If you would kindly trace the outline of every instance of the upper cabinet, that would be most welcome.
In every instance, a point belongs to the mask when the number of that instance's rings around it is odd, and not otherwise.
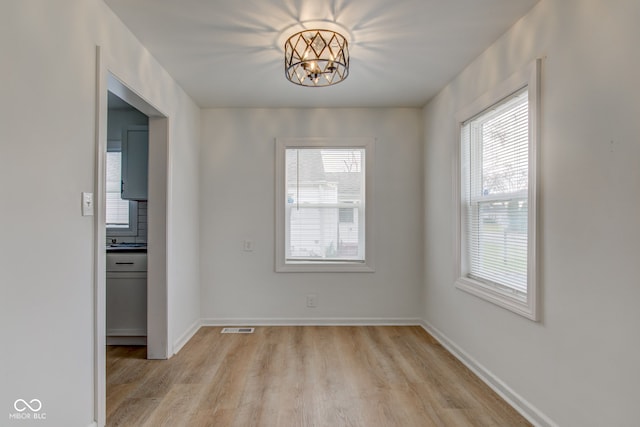
[[[148,197],[148,126],[129,126],[123,129],[122,140],[122,159],[121,163],[122,167],[121,175],[122,179],[121,198],[127,200],[145,201]]]

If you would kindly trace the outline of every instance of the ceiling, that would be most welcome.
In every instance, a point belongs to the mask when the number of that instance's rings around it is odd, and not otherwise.
[[[421,107],[447,83],[531,8],[537,0],[180,0],[104,0],[200,107]],[[287,81],[284,76],[284,57],[282,45],[287,36],[303,28],[322,24],[346,29],[351,57],[349,77],[335,86],[320,88],[300,87]]]

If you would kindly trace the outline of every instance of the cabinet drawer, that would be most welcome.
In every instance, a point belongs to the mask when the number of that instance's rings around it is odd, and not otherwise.
[[[106,272],[121,272],[134,271],[147,272],[147,253],[107,253],[106,258]]]

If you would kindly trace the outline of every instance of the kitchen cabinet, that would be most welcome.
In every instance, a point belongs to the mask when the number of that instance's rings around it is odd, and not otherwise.
[[[142,252],[112,252],[108,251],[106,257],[106,326],[107,344],[118,344],[145,345],[147,332],[147,254]]]
[[[122,143],[121,180],[122,178],[121,197],[124,200],[145,201],[148,197],[148,126],[129,126],[123,130]]]

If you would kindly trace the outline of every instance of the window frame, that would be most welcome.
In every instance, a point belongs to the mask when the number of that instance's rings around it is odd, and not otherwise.
[[[454,187],[456,220],[455,225],[455,243],[456,247],[455,266],[455,287],[534,321],[539,321],[539,308],[538,304],[539,286],[537,282],[537,266],[538,178],[540,125],[540,85],[541,59],[537,59],[522,70],[514,74],[463,109],[456,114],[457,135],[455,148]],[[513,291],[472,278],[468,276],[464,241],[465,237],[464,229],[466,218],[463,212],[464,196],[462,189],[462,129],[465,122],[492,108],[503,100],[525,88],[528,90],[528,103],[529,137],[528,158],[529,164],[527,201],[528,205],[527,244],[527,291],[525,296],[521,297]]]
[[[338,137],[334,138],[276,138],[275,187],[275,272],[375,272],[374,261],[374,214],[373,210],[374,190],[375,138],[369,137]],[[364,218],[365,222],[364,233],[364,243],[365,257],[364,261],[287,261],[286,256],[286,167],[286,149],[306,149],[308,148],[315,149],[342,149],[347,148],[364,149],[365,153],[364,168],[365,174],[364,178],[365,182]]]

